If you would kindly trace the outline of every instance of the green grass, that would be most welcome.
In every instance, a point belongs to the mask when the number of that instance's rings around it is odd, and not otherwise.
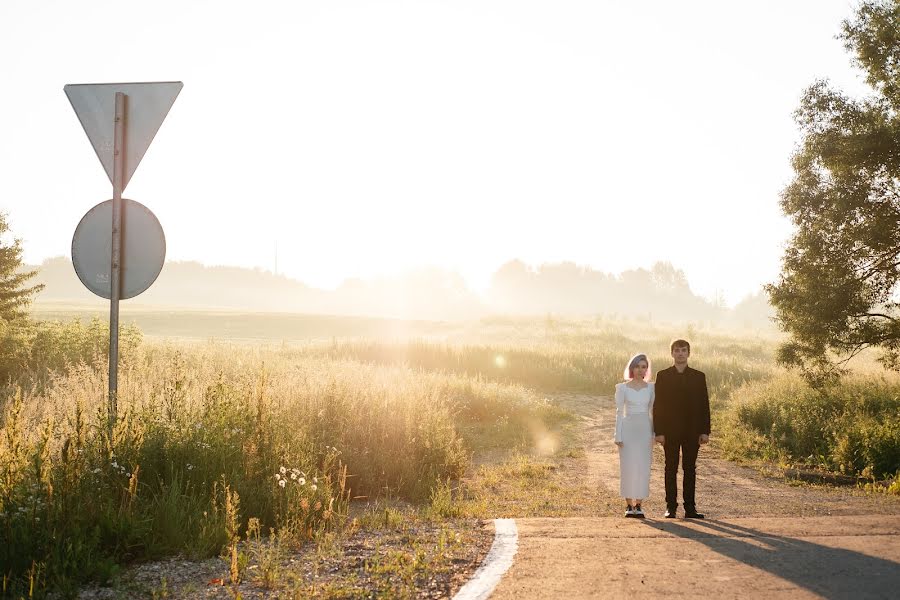
[[[782,373],[770,379],[745,385],[734,392],[727,409],[721,416],[720,425],[724,432],[722,444],[727,455],[733,458],[754,458],[772,462],[799,463],[841,473],[879,479],[894,478],[900,470],[900,375],[866,373],[851,375],[835,386],[819,391],[812,388],[794,374]]]

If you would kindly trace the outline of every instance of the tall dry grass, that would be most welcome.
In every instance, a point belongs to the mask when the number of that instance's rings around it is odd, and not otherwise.
[[[6,404],[0,446],[0,528],[7,543],[0,545],[0,561],[5,589],[21,593],[32,588],[72,592],[81,579],[109,579],[124,560],[151,558],[179,552],[206,557],[230,546],[252,516],[263,530],[288,531],[298,542],[340,525],[352,496],[389,495],[427,501],[441,482],[461,476],[471,455],[463,434],[515,441],[528,420],[563,414],[541,398],[523,388],[435,373],[420,373],[406,367],[368,365],[352,360],[311,356],[299,350],[226,346],[148,344],[130,354],[120,370],[119,420],[110,439],[107,435],[103,365],[72,367],[52,377],[48,385],[16,390]]]

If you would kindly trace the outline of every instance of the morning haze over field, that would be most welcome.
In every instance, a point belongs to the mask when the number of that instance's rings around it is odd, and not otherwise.
[[[110,196],[109,184],[60,88],[66,82],[184,80],[185,86],[125,193],[153,209],[166,232],[168,259],[276,271],[281,274],[318,289],[335,289],[348,280],[370,281],[432,266],[447,271],[445,284],[485,293],[501,265],[517,258],[532,268],[566,262],[616,275],[664,261],[684,271],[694,294],[731,308],[777,278],[779,261],[790,227],[778,205],[779,194],[790,178],[790,155],[799,137],[791,115],[805,86],[824,76],[854,93],[865,88],[835,36],[848,8],[846,0],[762,1],[735,7],[716,1],[688,2],[511,1],[265,2],[253,10],[233,10],[213,1],[162,1],[113,11],[113,3],[25,2],[15,0],[0,8],[0,53],[29,57],[7,65],[7,77],[23,92],[0,97],[1,114],[18,116],[6,122],[0,164],[9,165],[0,181],[0,197],[30,265],[69,253],[73,230],[86,210]],[[405,294],[395,289],[375,292],[370,310],[383,314]],[[502,299],[497,306],[554,311],[545,298]],[[470,314],[465,297],[437,314]],[[567,297],[560,309],[579,308],[582,299]],[[338,300],[336,307],[357,309],[352,300]],[[338,296],[359,297],[350,288]]]
[[[494,272],[488,289],[481,293],[471,290],[459,273],[436,268],[418,270],[399,277],[346,281],[333,290],[318,289],[269,271],[205,266],[195,262],[168,262],[154,285],[133,302],[142,308],[288,312],[440,320],[476,319],[494,314],[540,316],[548,314],[571,317],[599,316],[640,318],[665,322],[703,322],[744,327],[772,327],[772,312],[762,293],[749,297],[732,309],[696,295],[690,288],[684,274],[667,263],[657,263],[648,269],[629,270],[617,276],[569,263],[551,264],[531,267],[519,261],[511,261]],[[35,310],[40,314],[63,305],[103,308],[106,302],[84,289],[67,257],[45,260],[35,281],[46,286],[36,299]]]

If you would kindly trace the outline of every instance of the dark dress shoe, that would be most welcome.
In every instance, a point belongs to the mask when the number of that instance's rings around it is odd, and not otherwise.
[[[685,514],[685,518],[696,519],[704,519],[705,515],[696,511],[697,510],[686,510]]]
[[[665,518],[676,518],[677,508],[667,508],[667,509],[664,515]]]

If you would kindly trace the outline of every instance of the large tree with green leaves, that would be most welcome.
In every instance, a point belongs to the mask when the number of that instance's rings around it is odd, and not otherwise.
[[[900,281],[900,0],[863,2],[852,17],[843,23],[840,38],[865,74],[872,93],[863,98],[851,98],[821,80],[806,90],[795,116],[802,132],[802,143],[793,157],[794,178],[782,194],[782,208],[797,228],[784,255],[781,279],[767,288],[781,326],[792,336],[781,348],[779,359],[784,363],[799,366],[814,381],[840,373],[846,362],[868,347],[880,349],[885,366],[900,369],[900,305],[897,286]]]
[[[37,271],[22,270],[22,249],[21,240],[16,238],[6,241],[10,230],[5,213],[0,213],[0,320],[10,323],[18,323],[28,316],[26,310],[34,295],[42,289],[43,285],[27,286],[28,281],[37,274]]]

